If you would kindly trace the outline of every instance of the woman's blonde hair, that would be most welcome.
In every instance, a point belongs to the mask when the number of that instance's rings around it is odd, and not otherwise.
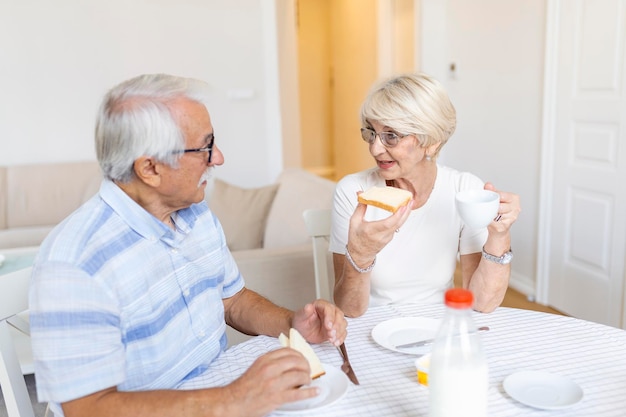
[[[428,147],[437,143],[441,143],[434,155],[429,156],[436,158],[441,148],[455,131],[456,125],[456,111],[442,85],[436,80],[425,74],[405,74],[386,79],[372,88],[361,107],[361,122],[363,127],[370,127],[370,123],[374,121],[382,124],[402,135],[415,135],[422,147]]]

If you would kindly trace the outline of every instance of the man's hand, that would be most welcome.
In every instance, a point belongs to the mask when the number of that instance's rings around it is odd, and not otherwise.
[[[321,343],[327,341],[338,347],[345,339],[347,332],[347,323],[343,311],[336,306],[324,300],[317,300],[312,303],[307,304],[301,309],[295,312],[292,322],[292,326],[298,330],[309,343]]]
[[[309,363],[297,350],[284,348],[267,353],[258,358],[244,374],[229,385],[223,387],[192,390],[169,390],[121,392],[114,387],[74,400],[62,404],[66,417],[80,417],[89,416],[101,417],[113,415],[127,417],[147,416],[156,417],[164,416],[243,417],[263,417],[284,403],[312,398],[319,394],[317,387],[299,388],[311,382]]]
[[[301,387],[311,383],[309,364],[306,359],[297,350],[286,348],[282,348],[263,355],[257,359],[243,375],[225,388],[230,394],[228,401],[241,406],[241,410],[248,410],[246,415],[263,416],[285,403],[307,399],[320,395],[317,387]],[[237,412],[236,415],[244,415]]]

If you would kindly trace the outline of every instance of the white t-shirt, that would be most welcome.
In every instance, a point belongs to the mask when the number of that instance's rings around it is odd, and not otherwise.
[[[371,273],[370,306],[410,303],[443,303],[443,295],[446,289],[452,286],[458,255],[480,252],[487,238],[487,229],[472,229],[465,227],[456,210],[454,197],[459,190],[483,188],[484,184],[478,177],[470,173],[457,171],[437,164],[437,175],[433,191],[425,204],[412,212],[406,222],[383,249],[377,254],[376,265]],[[331,235],[329,249],[333,253],[344,254],[348,236],[349,220],[357,206],[357,191],[364,191],[374,186],[385,186],[385,181],[378,173],[378,167],[345,176],[338,183],[334,194]],[[364,219],[369,221],[384,219],[392,213],[369,205]]]

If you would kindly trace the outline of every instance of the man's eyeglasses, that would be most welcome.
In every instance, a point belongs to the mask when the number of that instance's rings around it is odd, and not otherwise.
[[[207,152],[208,156],[207,163],[211,163],[212,154],[214,143],[215,138],[214,133],[212,133],[207,136],[207,139],[211,139],[210,140],[209,144],[205,147],[200,148],[186,149],[180,151],[178,151],[182,153],[195,152]]]
[[[361,135],[364,141],[370,144],[373,144],[377,135],[381,141],[384,146],[390,148],[396,146],[400,140],[409,135],[403,135],[401,136],[395,133],[396,132],[384,131],[377,134],[373,129],[367,128],[361,128]]]

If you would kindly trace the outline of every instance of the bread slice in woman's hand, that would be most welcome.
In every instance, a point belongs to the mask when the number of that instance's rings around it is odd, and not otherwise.
[[[385,186],[383,187],[373,187],[363,192],[358,195],[358,201],[363,204],[372,205],[394,213],[401,207],[407,204],[413,197],[412,192],[395,187]]]
[[[290,328],[289,337],[281,333],[279,337],[279,341],[283,347],[289,347],[300,352],[307,360],[311,369],[311,378],[314,379],[318,378],[325,374],[325,371],[317,355],[309,344],[295,328]]]

